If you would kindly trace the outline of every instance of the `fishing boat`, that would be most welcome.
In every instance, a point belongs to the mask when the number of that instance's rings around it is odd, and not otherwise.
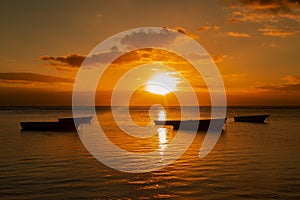
[[[154,120],[155,125],[172,126],[174,130],[178,130],[180,128],[183,130],[194,130],[197,128],[198,131],[207,131],[211,122],[215,120],[218,121],[223,124],[226,122],[227,118],[221,118],[217,119],[210,119],[192,120]],[[197,125],[198,125],[198,127],[194,127]]]
[[[78,126],[83,123],[90,123],[90,122],[92,118],[90,115],[89,117],[69,118],[58,118],[58,121],[34,122],[20,122],[21,127],[22,131],[53,131],[57,132],[64,131],[72,131],[72,132],[76,131],[77,126]],[[76,120],[76,124],[75,126],[74,120]]]
[[[234,119],[235,122],[243,122],[258,123],[264,123],[264,121],[271,115],[251,115],[249,116],[235,116]]]
[[[86,117],[69,118],[58,118],[58,121],[61,122],[75,122],[80,124],[83,123],[90,123],[92,118],[92,116],[88,116]]]
[[[60,131],[76,131],[76,127],[74,123],[66,122],[52,121],[50,122],[20,122],[21,127],[22,131]]]

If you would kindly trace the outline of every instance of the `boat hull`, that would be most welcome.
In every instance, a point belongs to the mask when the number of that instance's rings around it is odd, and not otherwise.
[[[75,127],[78,126],[84,123],[90,123],[92,118],[92,116],[87,116],[89,117],[68,118],[58,118],[58,121],[42,122],[20,122],[21,127],[22,131],[53,131],[57,132],[64,131],[70,131],[75,132],[77,128]],[[75,125],[74,121],[75,119],[76,123]]]
[[[242,122],[257,123],[265,123],[266,118],[270,117],[268,116],[270,115],[254,115],[250,116],[238,116],[234,117],[234,121],[237,122]]]
[[[92,118],[92,116],[87,116],[89,117],[85,117],[69,118],[58,118],[58,121],[61,122],[73,122],[77,121],[75,122],[80,124],[85,123],[90,123]]]
[[[167,120],[163,121],[159,120],[154,120],[154,121],[156,125],[173,126],[174,131],[175,130],[177,130],[180,128],[183,130],[194,130],[203,131],[207,131],[212,120],[213,121],[217,121],[221,124],[223,125],[226,121],[226,119],[222,118],[220,119],[210,119],[192,120]]]
[[[53,122],[52,122],[20,122],[20,124],[23,132],[24,131],[61,131],[76,131],[76,127],[74,123]]]

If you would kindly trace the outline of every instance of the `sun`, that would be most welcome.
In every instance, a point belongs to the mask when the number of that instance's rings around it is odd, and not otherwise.
[[[165,95],[176,90],[177,89],[176,85],[177,83],[177,79],[171,76],[167,73],[162,73],[158,74],[155,74],[146,84],[146,88],[145,90],[154,94]]]

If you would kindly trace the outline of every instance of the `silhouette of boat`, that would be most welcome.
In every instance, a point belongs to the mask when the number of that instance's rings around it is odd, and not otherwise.
[[[211,122],[211,121],[215,120],[218,121],[223,124],[226,122],[227,118],[220,118],[218,119],[210,119],[192,120],[154,120],[155,124],[158,125],[168,125],[173,126],[173,127],[174,130],[178,130],[180,128],[183,130],[195,130],[195,128],[197,128],[198,131],[207,131]],[[198,123],[198,127],[194,127],[196,123]]]
[[[243,122],[258,123],[264,123],[265,119],[269,117],[271,115],[252,115],[248,116],[235,116],[234,119],[235,122]]]
[[[23,132],[24,131],[76,131],[76,127],[74,123],[67,122],[58,122],[55,121],[51,122],[20,122],[20,124]]]
[[[77,126],[78,126],[83,123],[90,123],[92,116],[89,117],[69,118],[58,118],[58,121],[40,122],[20,122],[21,127],[22,131],[54,131],[58,132],[63,131],[72,131],[72,132],[76,131],[76,127],[77,128],[74,122],[75,119],[77,122]]]
[[[58,121],[61,122],[74,122],[75,119],[76,121],[76,122],[80,124],[83,123],[89,123],[91,122],[92,116],[86,116],[88,117],[84,117],[70,118],[58,118]]]

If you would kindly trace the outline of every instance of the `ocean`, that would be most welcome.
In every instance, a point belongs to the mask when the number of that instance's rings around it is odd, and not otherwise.
[[[59,117],[72,117],[72,110],[68,107],[0,107],[0,199],[144,199],[268,199],[300,199],[300,107],[227,107],[227,121],[223,128],[224,129],[217,143],[209,154],[203,158],[197,157],[206,132],[198,132],[189,148],[175,162],[150,172],[140,173],[128,173],[114,169],[103,164],[90,154],[81,141],[77,133],[73,132],[24,132],[20,131],[19,121],[48,121],[55,120]],[[138,154],[152,152],[158,149],[160,162],[173,154],[168,152],[168,145],[177,134],[171,127],[163,128],[153,126],[154,133],[149,139],[137,139],[123,133],[113,120],[110,107],[97,107],[97,119],[93,119],[92,124],[99,122],[110,141],[124,150]],[[155,110],[149,115],[149,107],[134,107],[129,110],[135,124],[143,126],[161,117],[176,119],[181,115],[179,107],[170,107],[163,111]],[[233,115],[270,114],[265,124],[245,123],[234,122]],[[126,125],[128,120],[120,107],[119,122]],[[210,117],[210,108],[200,108],[201,117]],[[111,161],[117,166],[123,157],[111,155]],[[183,132],[184,137],[189,137],[190,132]],[[191,107],[190,112],[195,108]]]

